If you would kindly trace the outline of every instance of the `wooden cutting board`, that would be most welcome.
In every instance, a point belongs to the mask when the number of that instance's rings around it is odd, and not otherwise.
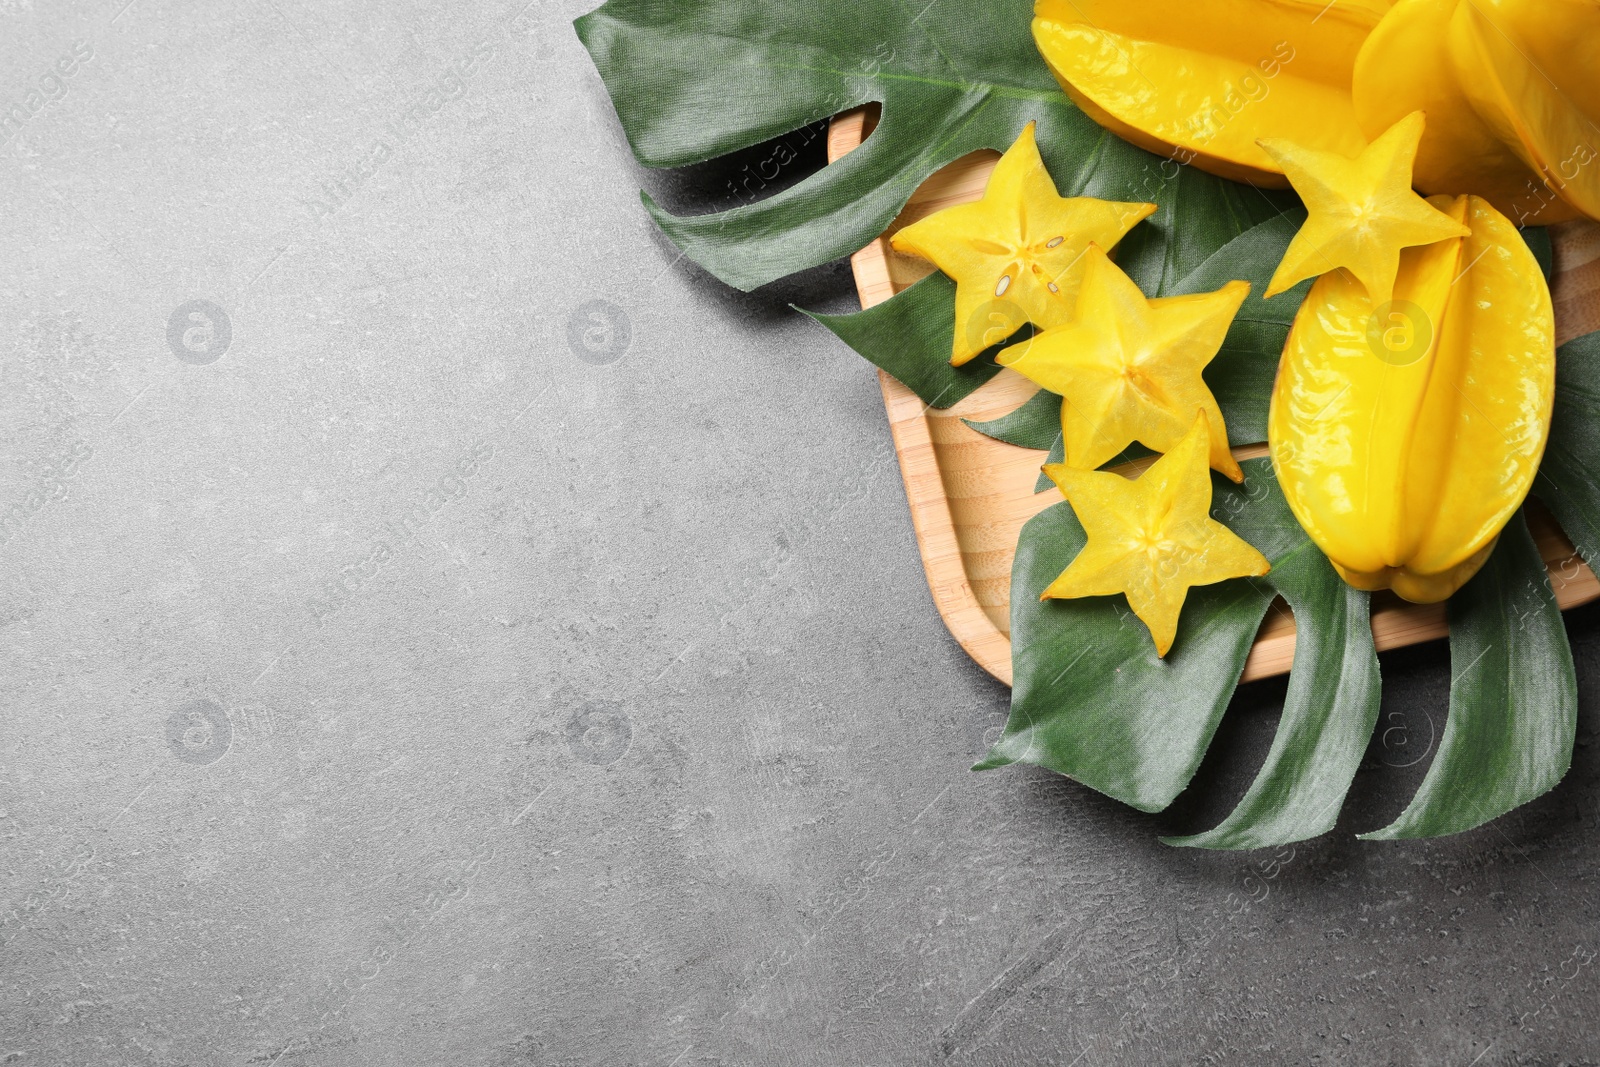
[[[1046,453],[1005,444],[971,430],[961,420],[985,421],[1003,416],[1028,399],[1038,388],[1011,370],[1005,370],[950,409],[930,409],[895,379],[880,371],[882,389],[923,562],[935,604],[956,640],[989,674],[1010,685],[1012,677],[1009,617],[1010,568],[1021,528],[1030,517],[1063,499],[1053,487],[1035,495],[1033,488]],[[887,237],[897,229],[944,207],[980,199],[999,153],[985,150],[957,160],[927,179],[885,233],[851,257],[862,308],[882,302],[933,271],[930,264],[893,252]],[[1552,227],[1556,272],[1552,285],[1559,343],[1600,327],[1600,224],[1581,222]],[[1529,524],[1549,569],[1557,601],[1565,609],[1600,598],[1600,584],[1546,511],[1530,505]],[[1372,624],[1379,650],[1405,646],[1447,636],[1445,604],[1413,605],[1386,592],[1373,595]],[[1246,681],[1289,672],[1293,659],[1296,629],[1287,606],[1279,599],[1260,630],[1241,677]],[[830,126],[827,155],[831,163],[860,145],[877,121],[875,106],[840,115]],[[1266,454],[1265,444],[1234,449],[1240,459]]]

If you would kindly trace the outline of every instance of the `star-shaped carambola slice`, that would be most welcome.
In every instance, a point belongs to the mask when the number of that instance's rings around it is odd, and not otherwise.
[[[1085,197],[1061,198],[1042,161],[1035,138],[1035,124],[1030,122],[996,165],[981,200],[944,209],[898,231],[890,240],[895,250],[929,260],[957,283],[952,364],[960,365],[1008,337],[1028,321],[1043,329],[1071,320],[1075,311],[1084,251],[1091,241],[1106,249],[1115,245],[1135,224],[1156,210],[1155,204],[1114,202]]]
[[[1250,288],[1248,281],[1232,281],[1215,292],[1151,299],[1095,245],[1086,252],[1077,318],[1002,351],[996,360],[1063,398],[1061,416],[1066,465],[1087,469],[1098,468],[1135,441],[1159,453],[1171,449],[1188,431],[1196,410],[1203,411],[1209,425],[1210,465],[1237,483],[1244,477],[1228,446],[1225,423],[1218,404],[1202,378],[1202,370],[1218,352],[1233,319]]]
[[[1353,159],[1335,153],[1303,147],[1287,140],[1261,140],[1259,145],[1282,166],[1289,181],[1305,202],[1309,217],[1290,244],[1265,294],[1269,298],[1307,279],[1344,267],[1364,285],[1375,308],[1391,301],[1402,248],[1470,235],[1466,228],[1425,201],[1412,187],[1413,165],[1426,122],[1423,112],[1415,111],[1393,125]]]
[[[1065,571],[1046,588],[1040,599],[1125,594],[1131,610],[1149,629],[1160,657],[1171,649],[1188,589],[1233,578],[1265,575],[1271,567],[1266,557],[1210,515],[1212,492],[1207,458],[1210,448],[1207,417],[1199,413],[1178,443],[1134,481],[1109,471],[1085,470],[1057,463],[1043,468],[1065,496],[1086,533],[1087,543]]]

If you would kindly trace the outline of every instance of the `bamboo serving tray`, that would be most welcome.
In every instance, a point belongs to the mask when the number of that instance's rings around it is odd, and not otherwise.
[[[1046,453],[1005,444],[971,430],[961,420],[983,421],[1001,417],[1027,400],[1038,387],[1007,368],[956,405],[942,410],[928,409],[914,393],[882,371],[880,381],[926,575],[937,608],[956,640],[990,674],[1009,685],[1013,681],[1009,629],[1009,582],[1015,547],[1024,522],[1062,499],[1054,487],[1035,495],[1033,488]],[[999,153],[983,150],[953,162],[924,181],[886,232],[851,257],[862,308],[881,303],[933,271],[932,265],[893,252],[887,238],[899,228],[945,207],[980,199]],[[1581,221],[1552,228],[1556,271],[1552,284],[1559,343],[1600,327],[1600,225]],[[1600,583],[1547,512],[1530,507],[1530,527],[1548,567],[1557,602],[1564,610],[1600,598]],[[1393,649],[1447,636],[1445,604],[1414,605],[1385,592],[1373,595],[1372,623],[1377,649]],[[1296,633],[1292,616],[1280,599],[1266,618],[1243,670],[1244,682],[1289,672],[1293,659]],[[828,158],[831,163],[859,146],[877,123],[875,106],[837,116],[828,129]],[[1265,444],[1233,449],[1239,459],[1265,455]]]

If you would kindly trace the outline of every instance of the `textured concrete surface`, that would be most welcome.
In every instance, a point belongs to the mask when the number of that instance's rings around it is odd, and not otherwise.
[[[31,1065],[466,1065],[1335,1064],[1541,1065],[1600,1061],[1596,716],[1600,646],[1595,614],[1572,618],[1584,698],[1577,765],[1555,793],[1484,830],[1436,843],[1364,845],[1350,836],[1399,812],[1443,723],[1449,668],[1442,648],[1386,658],[1385,720],[1336,835],[1270,855],[1167,850],[1154,835],[1209,825],[1241,794],[1268,741],[1282,686],[1245,690],[1195,788],[1164,816],[1142,816],[1041,771],[966,772],[1003,720],[1007,694],[964,659],[927,596],[872,372],[786,305],[847,306],[851,288],[842,264],[747,297],[723,290],[654,234],[636,198],[641,183],[683,210],[730,202],[745,159],[672,177],[640,172],[568,23],[589,0],[496,4],[0,0],[0,107],[16,104],[0,175],[0,1063]]]

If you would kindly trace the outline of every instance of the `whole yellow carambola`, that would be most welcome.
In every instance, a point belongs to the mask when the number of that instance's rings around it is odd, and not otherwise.
[[[1371,138],[1414,109],[1427,112],[1427,130],[1416,161],[1416,183],[1425,193],[1472,193],[1486,197],[1520,226],[1600,214],[1600,4],[1594,0],[1399,0],[1367,39],[1357,59],[1353,80],[1354,109],[1365,134]]]
[[[1036,0],[1032,29],[1038,48],[1063,87],[1084,112],[1110,130],[1140,146],[1222,176],[1258,184],[1285,186],[1281,168],[1256,143],[1259,138],[1285,138],[1352,157],[1366,144],[1351,102],[1351,77],[1358,50],[1391,0],[1045,0]]]
[[[1396,0],[1125,0],[1036,0],[1032,28],[1038,48],[1062,86],[1085,113],[1113,132],[1142,147],[1224,177],[1270,185],[1286,185],[1279,165],[1258,147],[1257,139],[1284,139],[1350,157],[1408,113],[1425,111],[1428,130],[1417,159],[1416,183],[1424,193],[1483,196],[1520,225],[1548,223],[1585,215],[1600,220],[1600,0]]]
[[[1295,516],[1348,583],[1362,589],[1389,588],[1415,603],[1443,601],[1476,572],[1531,487],[1546,443],[1554,389],[1555,349],[1552,305],[1541,270],[1511,221],[1480,197],[1431,197],[1431,203],[1470,228],[1470,235],[1403,250],[1393,301],[1375,308],[1362,285],[1341,269],[1316,281],[1295,319],[1274,386],[1268,436],[1278,479]]]

